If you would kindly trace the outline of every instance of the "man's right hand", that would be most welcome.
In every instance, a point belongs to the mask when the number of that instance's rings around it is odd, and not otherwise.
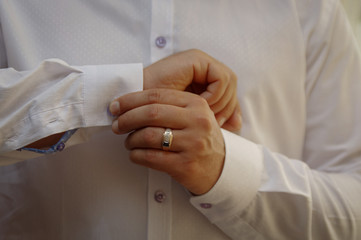
[[[149,66],[144,69],[144,82],[143,84],[144,90],[155,88],[163,88],[181,90],[186,90],[197,94],[206,99],[220,126],[228,130],[233,131],[241,129],[242,122],[240,106],[237,99],[237,93],[236,89],[237,83],[237,78],[234,72],[225,65],[200,50],[188,50],[183,52],[177,53],[161,60]]]

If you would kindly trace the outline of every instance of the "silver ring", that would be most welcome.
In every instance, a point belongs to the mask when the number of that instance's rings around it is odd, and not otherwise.
[[[172,144],[173,138],[173,134],[171,129],[169,128],[167,128],[163,134],[162,147],[163,150],[168,151],[170,150]]]

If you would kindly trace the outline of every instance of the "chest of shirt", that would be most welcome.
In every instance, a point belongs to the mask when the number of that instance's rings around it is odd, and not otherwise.
[[[269,2],[265,1],[207,1],[207,5],[202,0],[192,1],[162,0],[112,1],[114,0],[84,2],[79,0],[49,1],[44,2],[19,0],[7,1],[1,0],[0,5],[1,24],[6,50],[8,65],[19,70],[30,69],[46,58],[59,58],[72,65],[115,64],[141,62],[146,66],[159,59],[176,52],[193,48],[200,49],[229,66],[238,76],[238,92],[244,118],[242,134],[253,141],[265,144],[274,150],[297,157],[302,148],[287,151],[291,148],[285,141],[267,141],[282,128],[299,144],[303,139],[304,109],[305,50],[298,16],[292,1],[281,0]],[[301,126],[299,132],[295,131],[295,126]]]
[[[81,65],[141,62],[147,65],[151,63],[151,47],[157,47],[157,37],[165,37],[170,42],[165,42],[161,48],[166,49],[168,44],[172,45],[172,53],[192,48],[198,48],[224,62],[236,71],[259,72],[267,72],[285,64],[289,66],[293,63],[299,64],[302,51],[301,33],[296,13],[289,1],[281,1],[270,3],[266,1],[251,3],[247,1],[228,1],[216,2],[210,1],[206,4],[202,1],[166,1],[162,0],[154,1],[139,0],[135,1],[89,1],[85,3],[79,0],[51,1],[46,2],[16,0],[12,1],[0,1],[1,23],[10,65],[22,69],[30,68],[47,58],[60,58],[72,65]],[[284,61],[291,53],[294,61]]]

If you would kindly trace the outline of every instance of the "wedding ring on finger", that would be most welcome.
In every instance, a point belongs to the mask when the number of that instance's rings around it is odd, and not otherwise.
[[[169,128],[167,128],[163,134],[162,147],[163,150],[165,151],[169,151],[171,147],[173,139],[173,134],[171,129]]]

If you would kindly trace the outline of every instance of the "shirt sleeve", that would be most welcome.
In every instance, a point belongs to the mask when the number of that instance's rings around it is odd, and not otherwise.
[[[291,159],[281,154],[270,151],[267,147],[258,145],[226,131],[223,131],[226,147],[226,157],[225,164],[221,177],[211,191],[201,196],[192,198],[191,203],[227,234],[234,239],[361,239],[361,233],[361,164],[361,67],[360,53],[354,36],[339,2],[335,0],[325,1],[297,1],[307,54],[307,77],[305,87],[307,112],[306,131],[304,144],[303,159]]]
[[[141,90],[143,85],[142,64],[97,65],[93,66],[70,66],[66,63],[58,59],[49,59],[39,64],[37,68],[30,71],[19,72],[12,68],[0,69],[0,100],[1,104],[0,113],[0,153],[4,154],[17,149],[35,141],[53,134],[77,128],[85,128],[110,125],[113,119],[107,112],[109,103],[115,98],[129,92]]]

